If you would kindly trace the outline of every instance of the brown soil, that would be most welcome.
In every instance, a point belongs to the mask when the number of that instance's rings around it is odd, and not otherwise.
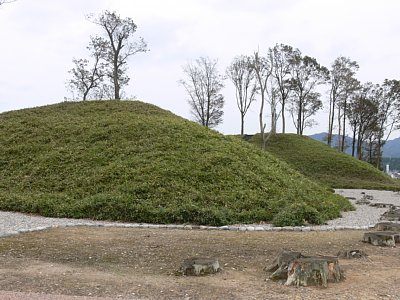
[[[0,295],[1,299],[23,299],[23,294],[14,292],[37,293],[29,299],[60,299],[59,295],[52,298],[47,294],[76,296],[107,297],[114,299],[375,299],[400,299],[399,291],[400,283],[400,248],[377,247],[360,242],[364,231],[309,232],[247,232],[184,230],[75,227],[76,228],[60,228],[39,232],[28,233],[0,239],[0,290],[7,291]],[[281,283],[268,280],[268,274],[263,269],[283,250],[299,251],[305,255],[336,255],[338,250],[362,249],[370,256],[366,259],[340,260],[340,265],[346,274],[346,281],[338,283],[330,283],[326,289],[319,287],[287,287]],[[204,277],[186,277],[175,274],[181,263],[187,257],[212,257],[218,259],[223,270],[217,274]],[[11,294],[16,298],[6,296]]]

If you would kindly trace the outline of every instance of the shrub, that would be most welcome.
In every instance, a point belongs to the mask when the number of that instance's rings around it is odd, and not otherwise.
[[[306,224],[304,223],[315,224],[322,224],[324,221],[323,215],[314,208],[310,206],[303,202],[294,203],[285,208],[276,215],[273,219],[273,224],[276,226],[301,226]]]

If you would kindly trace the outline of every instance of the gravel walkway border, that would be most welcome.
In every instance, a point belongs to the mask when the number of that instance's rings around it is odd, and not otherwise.
[[[361,199],[364,195],[368,195],[371,199],[371,203],[382,203],[400,206],[400,193],[388,191],[365,190],[357,189],[337,189],[335,192],[349,198],[356,210],[349,212],[344,212],[340,218],[334,220],[328,221],[326,225],[293,227],[274,227],[270,224],[241,224],[217,227],[213,226],[183,225],[170,224],[166,225],[135,223],[125,223],[117,222],[97,221],[81,219],[50,218],[33,215],[11,212],[0,212],[0,237],[35,231],[45,230],[58,227],[84,226],[105,227],[138,228],[157,228],[178,229],[191,230],[195,229],[204,230],[225,230],[248,231],[297,231],[301,232],[314,231],[324,231],[347,230],[351,229],[356,230],[367,230],[372,228],[379,222],[380,218],[389,208],[380,208],[356,204],[356,201]]]

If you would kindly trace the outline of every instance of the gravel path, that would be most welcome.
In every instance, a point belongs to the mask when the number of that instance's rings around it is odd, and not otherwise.
[[[382,203],[400,206],[400,194],[388,191],[362,190],[357,190],[337,189],[337,193],[349,198],[355,207],[356,211],[344,212],[342,218],[329,221],[327,225],[304,227],[283,227],[285,228],[273,227],[268,224],[258,225],[260,224],[215,227],[183,225],[162,225],[112,222],[107,222],[87,220],[81,220],[61,218],[48,218],[19,213],[7,212],[0,212],[0,236],[7,236],[25,232],[41,230],[56,227],[79,226],[102,226],[158,228],[171,228],[215,230],[232,230],[255,231],[276,231],[280,230],[297,231],[331,230],[352,229],[367,229],[373,227],[379,220],[381,216],[389,208],[378,208],[367,205],[362,205],[356,204],[356,201],[362,199],[365,195],[369,196],[371,203]],[[70,300],[74,299],[78,300],[112,300],[109,298],[101,298],[83,297],[59,295],[51,295],[5,291],[0,291],[0,299],[9,300]]]
[[[172,228],[213,230],[231,230],[254,231],[280,231],[278,230],[299,231],[331,230],[352,229],[367,229],[373,227],[379,220],[381,216],[389,208],[378,208],[367,205],[357,205],[356,201],[367,195],[372,197],[371,203],[382,203],[400,206],[400,194],[397,192],[369,190],[345,189],[337,189],[337,193],[350,198],[350,200],[356,208],[356,211],[344,212],[342,218],[328,221],[328,225],[300,227],[274,227],[269,224],[264,224],[225,226],[220,227],[204,226],[180,225],[164,225],[110,222],[59,218],[49,218],[19,213],[9,212],[0,212],[0,237],[5,236],[32,231],[44,230],[55,227],[80,226],[88,226],[121,227],[136,228],[140,227],[145,228]]]

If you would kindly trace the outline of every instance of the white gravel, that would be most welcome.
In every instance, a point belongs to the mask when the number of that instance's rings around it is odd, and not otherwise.
[[[350,200],[357,210],[342,213],[342,218],[328,221],[327,225],[294,227],[274,227],[269,224],[240,225],[216,227],[210,226],[180,225],[163,225],[135,223],[108,222],[77,219],[55,218],[50,218],[11,212],[0,212],[0,237],[33,231],[43,230],[56,227],[81,226],[125,227],[130,228],[162,228],[179,229],[222,230],[259,231],[279,231],[283,230],[292,231],[321,231],[332,230],[355,229],[368,229],[373,227],[378,223],[381,215],[390,208],[378,208],[367,205],[359,205],[354,203],[365,195],[372,196],[371,203],[379,203],[392,204],[396,206],[400,206],[400,194],[397,192],[369,190],[345,189],[337,189],[337,193],[346,197],[355,198]]]

